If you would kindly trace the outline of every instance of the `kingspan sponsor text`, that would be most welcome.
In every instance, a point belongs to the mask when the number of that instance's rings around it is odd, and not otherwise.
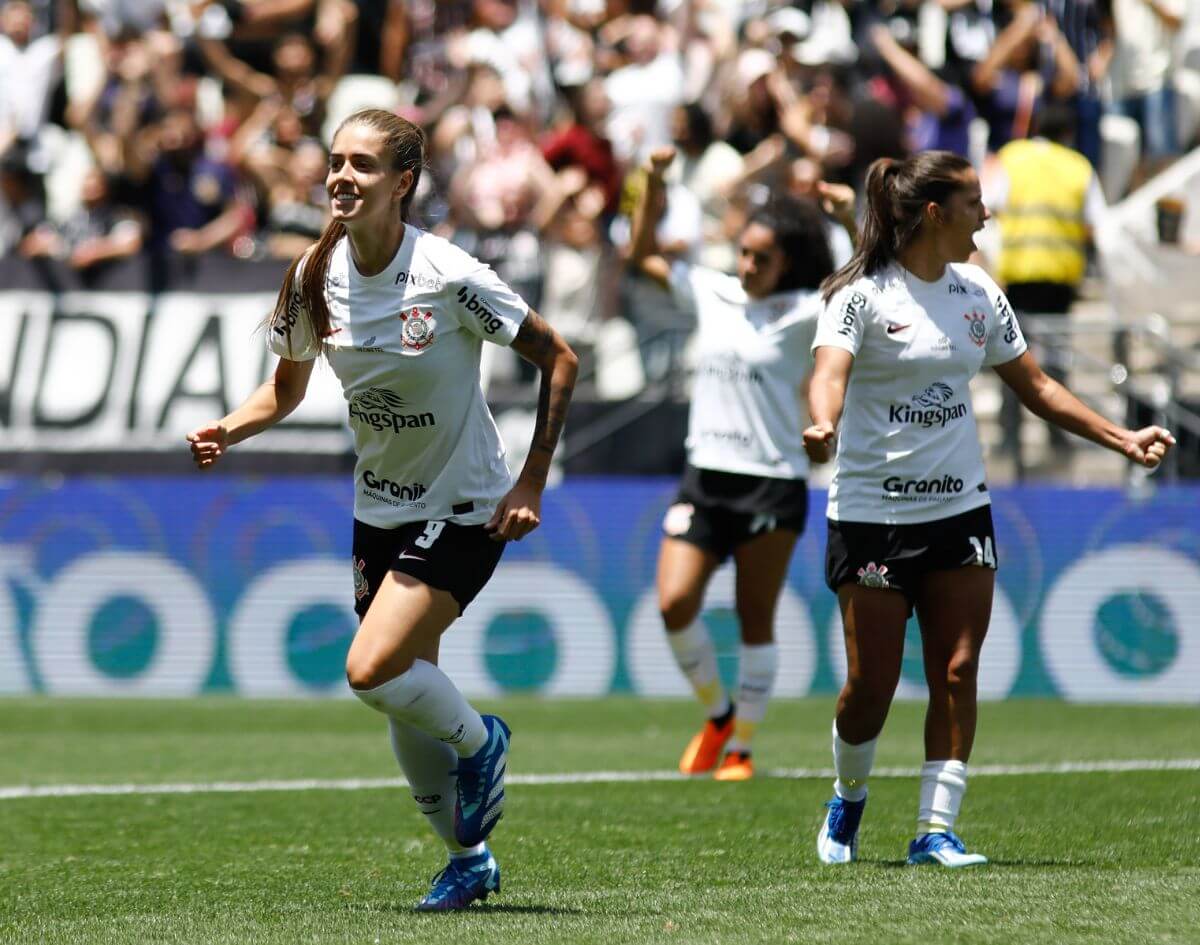
[[[436,425],[436,420],[432,412],[406,414],[387,411],[366,411],[351,401],[349,408],[349,413],[352,420],[356,420],[366,424],[378,431],[389,429],[396,433],[402,429],[432,426]]]
[[[889,406],[889,422],[910,425],[917,425],[927,428],[935,426],[944,426],[953,421],[960,419],[966,415],[966,407],[965,402],[953,405],[924,408],[915,408],[909,404],[893,405]]]

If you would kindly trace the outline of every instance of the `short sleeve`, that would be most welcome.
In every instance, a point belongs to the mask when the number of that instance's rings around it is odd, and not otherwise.
[[[984,366],[991,367],[1009,362],[1021,356],[1027,349],[1027,343],[1024,338],[1011,305],[1002,291],[993,283],[989,286],[996,318],[996,327],[988,335],[985,352]]]
[[[314,342],[309,314],[303,301],[300,289],[301,270],[297,269],[294,282],[285,309],[274,317],[267,331],[267,346],[270,351],[282,358],[294,361],[309,361],[317,357],[318,347]]]
[[[837,347],[857,355],[862,346],[866,325],[871,313],[871,302],[867,295],[853,284],[839,291],[824,307],[818,318],[816,330],[812,345],[813,350],[825,346]]]
[[[695,294],[692,282],[692,276],[694,267],[685,261],[677,259],[670,263],[667,286],[672,296],[686,307],[691,308],[695,307]]]
[[[485,340],[503,346],[511,345],[529,311],[529,305],[501,279],[490,267],[481,264],[447,287],[450,294],[449,307],[465,329]]]

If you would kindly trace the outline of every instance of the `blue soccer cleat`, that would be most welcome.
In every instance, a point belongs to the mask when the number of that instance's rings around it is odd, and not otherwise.
[[[929,833],[919,835],[910,843],[907,861],[909,865],[936,864],[949,868],[958,868],[988,863],[987,858],[980,854],[967,853],[964,842],[953,832]]]
[[[825,804],[829,810],[818,837],[817,844],[818,856],[822,863],[831,864],[849,863],[857,859],[857,834],[867,798],[860,801],[849,801],[836,796]]]
[[[485,840],[502,815],[504,803],[504,777],[511,730],[499,717],[484,714],[483,719],[488,735],[485,745],[470,758],[461,758],[457,769],[453,772],[457,777],[457,785],[454,826],[457,841],[465,847],[473,847]]]
[[[475,856],[450,860],[449,864],[433,878],[430,891],[415,907],[418,912],[452,911],[464,909],[477,900],[484,901],[491,892],[500,892],[500,873],[499,866],[489,850],[485,848],[483,852]]]

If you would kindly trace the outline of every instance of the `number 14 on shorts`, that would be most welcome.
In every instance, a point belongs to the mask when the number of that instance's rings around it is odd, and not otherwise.
[[[986,536],[981,540],[977,537],[972,536],[968,538],[975,551],[975,565],[984,566],[994,569],[997,567],[992,536]]]

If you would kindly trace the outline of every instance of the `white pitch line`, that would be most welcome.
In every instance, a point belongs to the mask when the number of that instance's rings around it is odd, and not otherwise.
[[[23,785],[0,787],[0,800],[97,796],[316,791],[350,791],[406,787],[406,782],[400,778],[326,780],[318,779],[233,781],[145,784],[87,784]],[[1065,762],[1053,764],[981,765],[970,768],[970,776],[1021,776],[1057,774],[1151,772],[1158,771],[1200,771],[1200,759],[1139,759]],[[524,786],[666,782],[697,780],[672,771],[595,771],[570,773],[513,775],[506,778],[506,784]],[[798,768],[794,769],[773,769],[763,772],[760,777],[797,780],[834,778],[834,770],[825,768]],[[885,767],[872,771],[872,778],[914,778],[920,775],[919,768]]]

